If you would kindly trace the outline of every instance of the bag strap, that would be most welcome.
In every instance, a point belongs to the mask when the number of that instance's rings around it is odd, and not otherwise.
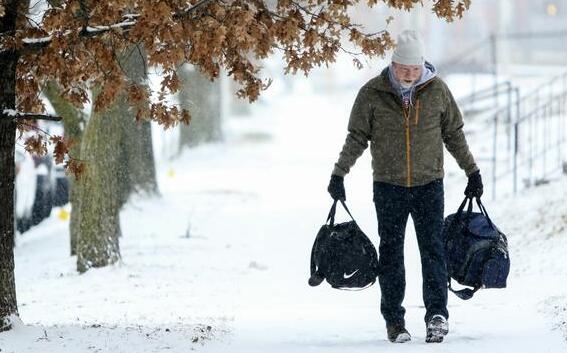
[[[472,198],[470,198],[467,196],[465,196],[465,197],[458,209],[456,216],[457,219],[461,219],[461,215],[463,214],[463,209],[464,211],[465,206],[467,206],[466,216],[469,217],[472,212],[472,206],[473,208],[472,202]],[[468,207],[467,205],[468,203]]]
[[[332,227],[334,224],[336,211],[337,203],[339,200],[334,200],[333,205],[332,205],[327,218],[326,223],[329,223]],[[341,203],[344,208],[353,221],[355,221],[346,204],[343,200],[340,200]]]
[[[373,281],[364,287],[360,288],[356,288],[342,287],[333,287],[336,289],[348,291],[361,291],[366,289],[370,287],[375,284],[376,280],[374,279]]]
[[[498,231],[496,227],[490,218],[483,203],[481,202],[480,198],[476,198],[476,201],[478,206],[481,211],[482,214],[486,217],[489,222],[490,226],[496,231]]]
[[[466,217],[469,217],[472,212],[473,206],[473,198],[468,198],[470,197],[466,196],[459,208],[456,215],[457,219],[461,219],[461,216],[463,212],[465,206],[467,206]],[[497,231],[496,227],[490,218],[488,214],[484,205],[479,197],[474,197],[474,198],[481,213],[486,217],[489,222],[490,226],[495,230]],[[468,202],[468,207],[467,205]]]
[[[311,253],[310,264],[310,275],[312,276],[315,274],[316,270],[315,256],[315,252],[317,247],[317,244],[319,240],[319,237],[317,236],[312,247]]]
[[[451,283],[451,279],[449,276],[448,283],[448,289],[452,292],[458,297],[463,300],[467,300],[471,299],[476,292],[480,289],[480,287],[476,287],[472,289],[468,288],[456,291],[452,288]]]
[[[334,223],[334,217],[336,212],[336,208],[337,202],[339,200],[334,200],[334,201],[329,212],[328,216],[326,220],[326,224],[330,223],[332,226]]]

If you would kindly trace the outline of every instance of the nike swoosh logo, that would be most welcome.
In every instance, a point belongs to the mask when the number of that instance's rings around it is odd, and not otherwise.
[[[344,273],[343,277],[345,278],[343,279],[348,279],[350,278],[360,270],[358,269],[356,270],[352,273],[348,275],[346,274],[348,273]]]

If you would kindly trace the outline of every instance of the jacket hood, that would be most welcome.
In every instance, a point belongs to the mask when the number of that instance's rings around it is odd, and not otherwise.
[[[366,85],[368,87],[383,91],[394,93],[402,97],[402,88],[394,78],[393,80],[389,77],[393,76],[393,72],[391,72],[391,65],[382,70],[382,72],[376,77],[370,80]],[[437,77],[437,71],[433,64],[425,61],[421,76],[417,82],[411,88],[407,89],[412,91],[427,82]]]

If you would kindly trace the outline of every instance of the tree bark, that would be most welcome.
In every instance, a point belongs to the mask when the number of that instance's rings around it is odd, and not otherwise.
[[[122,148],[122,159],[125,173],[122,176],[124,188],[124,202],[126,202],[128,197],[133,193],[140,193],[148,195],[158,195],[159,193],[157,184],[156,173],[151,134],[151,123],[147,121],[136,122],[134,115],[131,111],[122,115],[123,119],[122,126],[123,131]]]
[[[83,132],[81,126],[86,120],[83,112],[61,97],[57,84],[53,82],[49,82],[43,87],[42,91],[53,107],[57,115],[62,117],[64,128],[65,137],[73,141],[73,145],[68,154],[73,158],[80,159],[80,153],[82,134]],[[76,255],[76,251],[78,235],[78,227],[80,214],[80,188],[81,184],[74,181],[74,177],[69,177],[69,196],[72,207],[70,222],[70,255]]]
[[[87,161],[87,170],[81,183],[78,222],[77,270],[83,273],[92,267],[101,267],[114,263],[120,258],[119,237],[121,233],[119,214],[121,208],[127,201],[133,191],[145,191],[149,193],[157,193],[157,185],[151,140],[150,122],[136,123],[135,118],[135,110],[127,100],[126,94],[122,93],[113,104],[102,114],[95,113],[89,120],[83,136],[81,150],[81,159]],[[141,83],[145,77],[144,52],[132,47],[121,53],[120,62],[125,74],[134,82]]]
[[[0,56],[0,188],[0,244],[0,332],[8,330],[12,327],[10,317],[18,314],[15,286],[14,265],[14,195],[15,163],[14,159],[16,130],[16,123],[4,114],[4,109],[15,109],[16,100],[15,96],[17,55],[12,52],[2,52]],[[16,12],[17,1],[4,1],[6,13],[0,20],[0,33],[11,32],[16,28]]]
[[[222,139],[220,104],[220,79],[212,82],[203,74],[195,69],[192,71],[188,65],[183,65],[178,69],[178,73],[181,79],[183,87],[178,96],[181,106],[191,112],[191,121],[189,125],[182,125],[180,128],[180,134],[179,151],[187,147],[193,147],[199,144],[204,143],[218,141]]]
[[[80,181],[81,185],[80,199],[80,215],[78,220],[77,263],[77,270],[82,273],[93,267],[103,267],[116,262],[120,259],[119,238],[121,231],[119,214],[121,203],[119,177],[120,165],[117,157],[121,138],[121,116],[115,112],[117,105],[113,105],[103,113],[91,116],[84,132],[81,147],[81,159],[87,163],[85,173]]]
[[[135,118],[136,112],[135,107],[132,107],[125,94],[118,98],[118,109],[117,113],[122,116],[122,135],[121,154],[123,169],[125,172],[121,174],[121,182],[123,186],[123,202],[125,203],[130,195],[135,192],[144,193],[150,195],[155,195],[159,194],[158,190],[151,134],[151,123],[148,121],[141,121],[137,122]],[[126,74],[132,82],[139,84],[143,84],[146,79],[146,61],[145,52],[141,47],[133,46],[124,51],[121,55],[120,60],[121,66]],[[140,104],[148,105],[150,102],[141,102]]]

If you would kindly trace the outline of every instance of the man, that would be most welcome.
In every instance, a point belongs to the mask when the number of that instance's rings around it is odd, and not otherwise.
[[[374,201],[377,215],[380,240],[379,253],[381,300],[381,312],[386,322],[388,339],[392,342],[401,343],[409,341],[411,337],[405,326],[403,301],[405,292],[404,241],[406,222],[411,214],[415,227],[421,259],[423,283],[423,298],[426,310],[426,342],[441,342],[448,332],[447,289],[447,275],[442,234],[444,212],[443,163],[443,144],[469,177],[465,193],[469,198],[482,196],[483,186],[479,170],[469,150],[463,131],[462,117],[451,93],[445,83],[437,76],[434,66],[424,60],[423,45],[418,33],[414,31],[404,31],[398,38],[391,64],[361,88],[356,99],[350,115],[347,138],[332,174],[328,190],[333,199],[346,199],[343,179],[370,142],[372,159]]]

